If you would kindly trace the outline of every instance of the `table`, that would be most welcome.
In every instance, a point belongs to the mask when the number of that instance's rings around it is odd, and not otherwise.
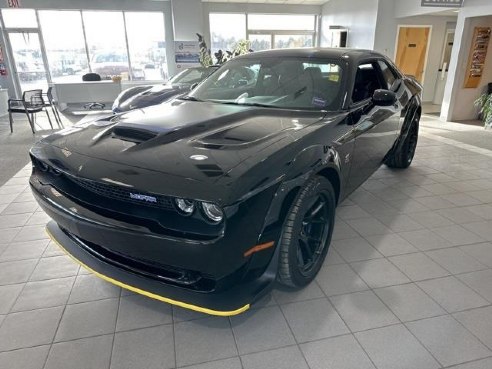
[[[121,82],[114,82],[109,80],[105,81],[77,82],[53,83],[54,91],[60,110],[65,110],[70,103],[82,104],[95,102],[102,103],[110,106],[122,90],[122,86]]]

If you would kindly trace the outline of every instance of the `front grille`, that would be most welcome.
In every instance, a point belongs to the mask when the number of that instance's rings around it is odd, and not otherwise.
[[[210,277],[198,272],[194,271],[157,264],[153,262],[136,259],[127,255],[124,255],[82,239],[62,228],[64,233],[77,243],[83,249],[99,259],[107,263],[136,274],[162,282],[168,283],[186,288],[204,292],[211,292],[215,287],[215,281]]]
[[[129,189],[121,186],[106,184],[86,179],[76,178],[78,177],[67,176],[69,180],[70,180],[81,187],[98,195],[108,198],[130,203],[162,209],[171,210],[175,210],[172,199],[171,197],[141,192],[134,189]]]

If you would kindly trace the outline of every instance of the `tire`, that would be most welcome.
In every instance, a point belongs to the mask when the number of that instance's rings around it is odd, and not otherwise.
[[[291,287],[299,288],[307,285],[313,280],[319,271],[327,254],[331,240],[335,218],[336,199],[333,187],[329,181],[323,177],[315,176],[306,183],[300,190],[289,210],[283,228],[279,245],[280,249],[279,264],[277,279],[281,284]]]
[[[413,116],[412,121],[410,124],[409,130],[404,142],[393,152],[390,155],[386,160],[386,165],[391,168],[398,168],[403,169],[408,168],[411,164],[413,160],[415,153],[418,140],[418,136],[420,116],[419,112],[415,112]]]

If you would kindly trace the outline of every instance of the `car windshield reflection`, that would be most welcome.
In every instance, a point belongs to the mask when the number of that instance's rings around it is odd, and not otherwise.
[[[208,101],[217,103],[275,108],[311,110],[339,110],[341,103],[341,95],[343,78],[342,67],[336,60],[297,58],[285,58],[281,59],[261,57],[259,58],[240,58],[227,63],[195,89],[190,96],[200,101]]]

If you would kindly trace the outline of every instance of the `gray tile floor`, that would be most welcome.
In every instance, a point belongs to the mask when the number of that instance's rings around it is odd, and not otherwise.
[[[418,153],[412,167],[405,171],[396,171],[383,167],[339,208],[333,243],[328,257],[316,281],[302,291],[290,292],[277,288],[248,312],[232,318],[211,317],[167,305],[119,289],[85,272],[59,251],[47,238],[43,228],[48,219],[35,203],[26,184],[30,168],[25,168],[0,188],[0,369],[194,368],[227,369],[243,368],[316,369],[431,369],[435,368],[490,369],[492,364],[492,151],[485,148],[483,135],[492,135],[481,130],[466,131],[466,146],[458,143],[459,135],[440,135],[434,121],[430,118],[423,121]],[[474,134],[482,145],[474,146],[471,140]]]

